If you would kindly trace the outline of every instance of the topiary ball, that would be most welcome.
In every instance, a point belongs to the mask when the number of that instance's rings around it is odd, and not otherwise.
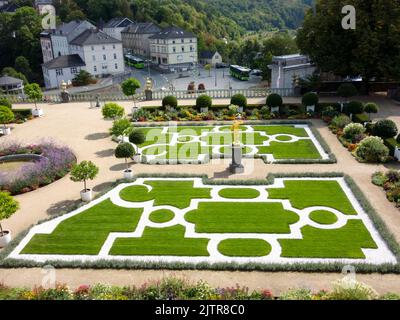
[[[200,109],[203,108],[210,108],[212,105],[212,98],[210,96],[206,95],[200,95],[196,100],[196,107]]]
[[[176,108],[178,104],[177,98],[174,96],[165,96],[162,101],[162,105],[164,108],[168,106],[172,108]]]
[[[137,130],[132,131],[129,135],[129,141],[134,144],[136,145],[140,145],[144,143],[146,140],[146,138],[144,132],[141,130],[135,129]]]
[[[364,106],[362,102],[358,101],[351,101],[347,106],[347,112],[350,114],[360,114],[364,112]]]
[[[271,93],[267,98],[266,102],[267,106],[271,108],[274,107],[281,107],[283,105],[283,101],[282,97],[278,94],[274,93]]]
[[[396,125],[392,120],[386,119],[384,120],[380,120],[376,122],[373,128],[373,134],[384,139],[388,138],[392,138],[398,134],[398,130]]]
[[[315,106],[318,104],[319,100],[319,98],[317,94],[312,92],[311,92],[304,94],[304,96],[302,98],[302,104],[305,106]]]
[[[352,84],[350,83],[344,83],[339,86],[337,93],[340,97],[348,98],[354,96],[358,94],[357,88]]]
[[[236,94],[231,97],[231,105],[235,105],[243,108],[247,107],[247,99],[244,95],[240,94]]]

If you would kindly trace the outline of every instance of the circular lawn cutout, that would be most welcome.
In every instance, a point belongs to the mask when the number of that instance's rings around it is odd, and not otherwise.
[[[253,189],[249,188],[227,188],[219,191],[219,196],[229,199],[253,199],[259,197],[260,194],[258,190]]]
[[[170,210],[164,209],[160,209],[162,210],[158,210],[151,213],[149,217],[149,220],[155,223],[165,223],[171,221],[174,217],[175,216],[173,212]]]
[[[290,136],[286,135],[278,135],[280,136],[276,136],[275,139],[278,141],[287,142],[292,140],[294,139]]]
[[[263,240],[259,239],[227,239],[221,241],[218,246],[218,251],[222,254],[226,256],[235,257],[260,257],[268,255],[271,251],[271,245],[267,242]]]
[[[337,216],[334,214],[328,211],[324,211],[320,210],[321,211],[315,211],[311,212],[310,216],[309,216],[311,220],[319,224],[324,225],[330,225],[336,223],[338,220]]]

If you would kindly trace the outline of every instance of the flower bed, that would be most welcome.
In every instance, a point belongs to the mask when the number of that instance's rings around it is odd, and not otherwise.
[[[8,191],[13,195],[29,192],[51,183],[65,176],[70,170],[72,165],[76,162],[76,158],[72,151],[67,147],[58,145],[50,141],[45,141],[38,144],[26,145],[22,145],[16,142],[12,142],[0,149],[0,157],[14,155],[41,155],[42,157],[33,163],[23,165],[18,171],[0,172],[0,190]]]
[[[376,185],[382,187],[386,193],[387,199],[391,202],[395,203],[396,207],[400,209],[400,171],[392,170],[385,173],[383,172],[376,172],[372,177],[372,182]]]
[[[237,285],[232,287],[220,288],[216,288],[203,281],[192,283],[186,280],[174,278],[165,278],[160,281],[149,281],[139,287],[135,286],[127,286],[121,287],[102,284],[88,285],[82,285],[72,291],[67,285],[58,284],[53,288],[34,287],[33,289],[21,288],[11,288],[4,286],[0,286],[0,300],[400,300],[399,294],[391,293],[380,295],[372,288],[363,283],[349,280],[346,278],[339,280],[333,283],[333,289],[329,291],[327,290],[313,291],[309,289],[291,289],[282,293],[280,296],[274,295],[270,290],[262,289],[250,291],[249,288]]]
[[[301,120],[315,118],[319,118],[320,116],[318,111],[314,113],[309,112],[307,113],[302,105],[294,104],[290,104],[281,106],[279,113],[272,113],[269,107],[260,105],[249,105],[240,113],[238,106],[213,106],[208,109],[208,112],[200,112],[199,109],[194,106],[192,107],[180,106],[175,109],[167,110],[163,107],[145,107],[141,108],[132,115],[132,120],[140,122],[152,121],[156,122],[169,121],[209,121],[216,120],[221,121],[225,120],[230,121],[235,119],[239,112],[243,120],[259,120],[282,119],[299,119]]]

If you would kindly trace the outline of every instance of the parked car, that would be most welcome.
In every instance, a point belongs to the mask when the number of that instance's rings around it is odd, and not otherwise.
[[[252,75],[257,76],[262,76],[262,71],[258,69],[253,69],[251,73]]]
[[[216,67],[217,69],[220,68],[228,68],[229,66],[229,64],[225,63],[216,63]]]

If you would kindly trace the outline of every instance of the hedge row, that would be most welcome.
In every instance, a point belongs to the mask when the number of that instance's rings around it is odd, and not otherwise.
[[[180,263],[131,261],[127,260],[122,261],[118,260],[101,260],[93,262],[71,261],[65,261],[53,260],[40,263],[33,261],[10,259],[4,259],[19,243],[27,234],[28,230],[18,235],[6,249],[0,254],[0,267],[6,268],[29,267],[40,267],[44,265],[51,265],[57,268],[107,269],[139,269],[200,270],[228,270],[235,271],[239,270],[252,271],[271,271],[324,272],[334,273],[341,272],[343,268],[346,264],[340,263],[313,263],[301,264],[297,263],[291,264],[272,264],[250,263],[246,264],[228,263],[217,263],[213,264],[205,263]],[[400,259],[400,248],[393,235],[358,187],[354,181],[348,176],[341,173],[330,172],[332,173],[313,173],[269,174],[265,180],[213,180],[204,175],[176,174],[145,174],[137,175],[136,178],[156,177],[163,178],[179,178],[198,177],[203,179],[204,184],[213,185],[259,185],[272,184],[276,178],[294,178],[298,177],[321,178],[344,177],[346,182],[361,205],[372,221],[379,232],[399,261]],[[365,264],[356,264],[356,272],[365,274],[372,273],[379,273],[383,274],[388,273],[400,274],[400,264],[387,264],[377,265]],[[110,187],[108,191],[117,185],[127,181],[120,180]],[[46,220],[55,219],[53,217]]]

